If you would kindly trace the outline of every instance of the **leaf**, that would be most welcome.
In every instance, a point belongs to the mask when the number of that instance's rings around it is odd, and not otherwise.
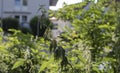
[[[25,59],[17,59],[19,60],[15,62],[12,68],[13,69],[18,68],[18,67],[23,65],[25,61]]]
[[[0,27],[0,32],[2,32],[3,31]]]
[[[9,52],[4,48],[4,47],[0,45],[0,52],[7,53]]]
[[[107,57],[106,57],[102,59],[104,60],[102,61],[112,62],[116,62],[116,59]]]
[[[95,67],[93,67],[93,70],[97,72],[98,73],[100,73],[99,69]]]
[[[49,61],[45,62],[43,62],[40,68],[38,73],[39,73],[44,70],[47,66],[49,66],[52,61],[54,61],[54,58],[51,58]]]
[[[98,28],[109,28],[110,26],[105,24],[103,25],[99,25]]]

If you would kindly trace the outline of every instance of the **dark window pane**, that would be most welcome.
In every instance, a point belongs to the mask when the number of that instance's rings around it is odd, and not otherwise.
[[[28,0],[23,0],[23,6],[27,6],[28,4]]]
[[[19,20],[20,18],[20,16],[16,15],[15,18]]]
[[[22,22],[27,22],[27,16],[22,16]]]

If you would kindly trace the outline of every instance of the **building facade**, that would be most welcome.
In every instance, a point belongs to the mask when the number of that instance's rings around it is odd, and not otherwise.
[[[47,11],[49,8],[49,3],[50,5],[49,0],[0,0],[0,18],[11,17],[15,18],[19,20],[20,24],[27,23],[29,22],[31,18],[37,15],[40,15],[41,13],[41,12],[37,10],[41,7],[39,6],[44,6],[44,7]]]

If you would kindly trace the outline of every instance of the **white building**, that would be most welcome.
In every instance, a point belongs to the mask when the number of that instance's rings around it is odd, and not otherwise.
[[[54,17],[50,18],[50,19],[52,22],[54,26],[52,30],[52,37],[55,38],[59,36],[62,32],[66,31],[66,28],[71,28],[72,29],[71,23],[68,21],[61,20]]]
[[[43,5],[47,11],[49,8],[49,0],[0,0],[0,18],[10,17],[17,18],[21,24],[24,23],[28,23],[32,17],[34,17],[36,15],[40,15],[41,14],[40,10],[38,13],[38,10],[41,4],[42,5]]]

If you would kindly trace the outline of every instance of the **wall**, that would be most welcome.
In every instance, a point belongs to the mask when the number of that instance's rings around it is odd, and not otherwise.
[[[62,32],[66,31],[66,27],[69,28],[73,29],[72,28],[72,26],[70,22],[68,21],[61,20],[59,19],[60,20],[53,18],[55,19],[51,18],[50,20],[51,20],[54,26],[52,30],[52,37],[55,38],[59,36]]]
[[[15,0],[3,0],[3,15],[1,12],[2,8],[1,10],[2,6],[1,8],[2,4],[2,0],[0,0],[0,17],[2,15],[4,17],[14,17],[15,15],[19,15],[20,17],[20,22],[22,22],[21,16],[22,18],[23,15],[27,15],[28,19],[28,23],[30,20],[30,19],[36,15],[40,15],[41,12],[40,11],[37,13],[38,8],[39,10],[39,5],[45,5],[45,9],[48,10],[49,8],[49,0],[43,0],[45,1],[41,0],[28,0],[28,6],[26,7],[22,6],[22,0],[21,1],[21,6],[20,7],[16,7],[15,4]]]

